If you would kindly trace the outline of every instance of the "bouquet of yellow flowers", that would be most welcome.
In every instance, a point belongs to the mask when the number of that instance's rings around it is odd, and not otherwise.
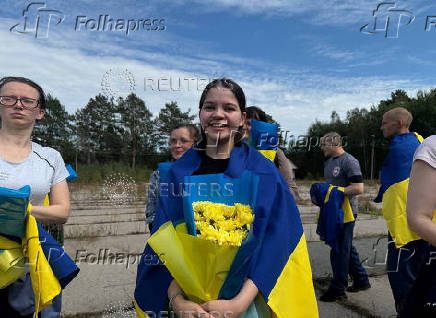
[[[239,179],[224,178],[223,174],[193,176],[185,177],[185,184],[194,185],[189,194],[184,193],[183,200],[183,207],[184,219],[179,222],[168,222],[164,224],[149,238],[148,243],[157,254],[188,297],[192,300],[199,303],[217,299],[229,299],[235,296],[240,289],[248,273],[248,266],[245,266],[252,255],[259,241],[251,232],[254,219],[253,208],[257,192],[257,182],[256,177],[249,173],[245,174]],[[206,185],[213,185],[217,188],[225,189],[225,185],[231,185],[231,191],[219,194],[215,191],[203,191]]]
[[[233,206],[220,203],[215,203],[208,201],[198,201],[191,204],[193,205],[194,217],[197,237],[213,241],[220,245],[241,246],[242,241],[247,237],[249,231],[254,218],[251,207],[248,205],[237,203]]]

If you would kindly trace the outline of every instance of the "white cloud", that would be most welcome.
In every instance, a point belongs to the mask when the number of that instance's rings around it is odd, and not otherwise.
[[[14,21],[7,19],[0,19],[0,35],[2,39],[0,69],[2,75],[16,75],[29,77],[39,83],[50,93],[60,99],[70,113],[84,106],[90,98],[101,92],[101,83],[103,75],[108,69],[129,69],[135,77],[137,95],[143,99],[155,115],[166,102],[177,101],[184,111],[190,108],[196,114],[201,91],[197,89],[195,81],[191,81],[190,90],[183,78],[206,78],[219,75],[232,76],[245,90],[248,103],[258,105],[280,122],[283,128],[297,134],[303,134],[315,119],[328,120],[333,109],[343,116],[351,107],[366,107],[388,97],[392,91],[398,88],[415,91],[420,87],[428,87],[426,83],[413,79],[401,80],[386,76],[358,77],[343,77],[305,66],[280,65],[268,63],[262,60],[244,58],[236,53],[232,55],[211,53],[202,42],[177,37],[171,34],[153,35],[155,42],[141,46],[136,43],[136,38],[127,38],[112,34],[101,34],[89,32],[51,32],[49,39],[41,40],[29,36],[10,33],[7,27]],[[167,84],[163,92],[144,87],[144,77],[152,78],[156,84],[159,78],[172,78],[174,82],[180,78],[184,84],[181,91],[173,91]],[[323,53],[334,58],[352,59],[354,53],[345,51],[342,56],[331,47],[325,46]],[[185,50],[167,50],[174,42],[186,44]]]
[[[175,2],[173,0],[165,2],[175,5],[189,5],[192,12],[213,12],[228,11],[237,16],[257,15],[261,15],[265,17],[294,17],[299,16],[306,22],[317,25],[345,25],[365,22],[367,23],[371,22],[372,15],[372,11],[376,9],[377,5],[384,1],[376,0],[314,0],[310,1],[298,0],[272,0],[268,1],[260,0],[196,0],[192,1],[180,0]],[[414,0],[406,3],[397,1],[397,8],[410,10],[416,15],[429,8],[429,5],[423,0]]]

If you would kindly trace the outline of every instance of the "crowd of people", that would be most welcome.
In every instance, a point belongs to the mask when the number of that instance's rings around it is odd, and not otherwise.
[[[289,160],[280,148],[276,148],[273,159],[269,160],[246,142],[251,133],[252,121],[268,122],[265,112],[257,106],[246,107],[246,98],[242,88],[231,79],[222,78],[211,81],[204,90],[199,101],[199,126],[188,124],[178,125],[170,134],[169,145],[172,161],[167,171],[155,170],[150,177],[146,210],[146,220],[153,240],[171,225],[181,234],[180,226],[186,219],[186,202],[183,194],[170,191],[164,196],[161,191],[161,184],[186,185],[187,180],[197,180],[199,190],[202,185],[217,192],[217,203],[243,201],[242,197],[249,197],[254,218],[245,245],[241,245],[230,268],[220,270],[226,274],[218,296],[211,297],[206,291],[204,298],[198,299],[187,293],[171,268],[166,268],[164,256],[158,266],[141,261],[138,265],[135,304],[138,317],[151,317],[157,313],[170,311],[181,317],[319,317],[305,237],[297,205],[300,196]],[[436,135],[424,140],[418,133],[408,131],[413,118],[408,109],[397,107],[385,112],[381,125],[384,137],[390,139],[390,148],[382,167],[380,178],[381,186],[375,202],[381,202],[388,233],[387,272],[398,317],[436,317],[436,226],[434,219],[436,208]],[[0,80],[0,187],[14,189],[30,185],[31,213],[41,225],[62,224],[68,219],[70,212],[69,190],[66,180],[68,173],[60,153],[49,147],[43,147],[30,140],[36,120],[42,119],[45,113],[45,96],[41,87],[29,79],[18,77],[7,77]],[[318,222],[319,235],[330,245],[330,258],[333,276],[327,291],[319,297],[319,301],[332,302],[346,298],[347,294],[371,289],[371,284],[353,242],[353,232],[358,213],[358,195],[364,193],[363,177],[358,160],[344,150],[338,132],[328,132],[322,137],[321,149],[327,159],[324,168],[324,182],[313,186],[313,201],[321,207]],[[33,317],[35,313],[34,287],[28,272],[0,291],[0,307],[7,317]],[[60,292],[38,315],[43,318],[60,317],[61,297]],[[210,180],[240,185],[231,189],[231,199],[219,197],[219,188],[214,190]],[[143,257],[158,256],[150,244],[146,244]],[[177,246],[177,235],[175,236],[168,241]],[[198,257],[203,257],[205,252],[198,251]],[[49,205],[43,203],[49,194]],[[246,180],[242,187],[239,180]],[[349,287],[349,275],[353,281]]]

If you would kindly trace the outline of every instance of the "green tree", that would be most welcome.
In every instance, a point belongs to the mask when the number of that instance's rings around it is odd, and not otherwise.
[[[175,101],[171,101],[173,102],[166,103],[164,108],[161,109],[158,116],[155,120],[155,124],[156,130],[158,136],[158,143],[160,147],[166,145],[167,141],[172,130],[176,127],[181,124],[192,123],[192,122],[196,116],[194,115],[190,115],[190,109],[186,112],[182,112],[181,110]]]
[[[65,161],[73,161],[75,155],[74,138],[73,133],[74,131],[73,116],[68,113],[58,99],[49,94],[47,97],[45,113],[44,117],[39,122],[38,120],[34,128],[32,137],[34,141],[44,146],[52,147],[58,150],[62,155]]]
[[[121,156],[122,141],[121,130],[119,126],[119,117],[117,120],[116,108],[113,101],[102,95],[97,95],[95,98],[91,98],[86,106],[75,113],[75,117],[77,141],[80,151],[85,155],[87,164],[97,161],[102,162],[114,160],[120,160]]]
[[[156,145],[155,136],[153,136],[153,127],[152,114],[146,106],[143,100],[132,93],[124,99],[120,98],[118,102],[118,110],[121,115],[121,124],[125,148],[131,153],[131,166],[134,170],[136,167],[136,159],[139,153],[144,155],[156,152],[155,151]]]

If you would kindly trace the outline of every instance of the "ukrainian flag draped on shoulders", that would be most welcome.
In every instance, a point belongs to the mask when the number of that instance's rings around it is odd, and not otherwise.
[[[243,249],[244,243],[236,254],[235,259],[219,292],[218,299],[230,299],[238,294],[242,285],[237,283],[239,277],[251,279],[258,288],[261,295],[272,313],[273,317],[285,318],[294,317],[318,317],[318,313],[312,279],[312,275],[304,233],[298,209],[287,185],[271,161],[266,160],[260,153],[243,142],[241,146],[232,150],[228,166],[224,174],[191,176],[200,166],[202,159],[198,149],[192,148],[185,153],[183,157],[173,163],[164,180],[160,179],[161,187],[160,198],[151,240],[154,235],[168,226],[168,221],[176,227],[184,220],[182,196],[177,195],[179,184],[183,185],[186,191],[186,180],[202,180],[206,180],[215,176],[216,180],[231,182],[238,180],[250,180],[248,187],[255,190],[253,208],[254,220],[248,238],[250,248]],[[150,261],[159,258],[148,243],[138,266],[135,294],[136,309],[138,317],[147,317],[147,312],[156,314],[166,310],[168,287],[173,278],[170,272],[163,263]],[[168,183],[168,192],[162,193],[162,182]],[[164,263],[166,257],[161,257]]]
[[[378,203],[382,201],[382,212],[387,224],[389,232],[395,244],[396,248],[400,248],[410,242],[421,238],[408,227],[406,210],[409,179],[415,151],[423,140],[422,136],[416,133],[411,132],[409,133],[395,135],[391,142],[388,154],[383,164],[381,172],[381,186],[378,194],[374,201]]]

